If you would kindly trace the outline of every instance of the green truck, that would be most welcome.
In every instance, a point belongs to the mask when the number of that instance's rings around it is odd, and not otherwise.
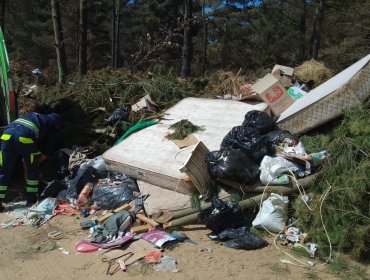
[[[9,60],[7,52],[3,32],[0,26],[0,76],[1,80],[0,95],[0,126],[2,127],[6,125],[17,118],[17,103],[15,94],[13,89],[12,82],[9,76],[10,69]]]

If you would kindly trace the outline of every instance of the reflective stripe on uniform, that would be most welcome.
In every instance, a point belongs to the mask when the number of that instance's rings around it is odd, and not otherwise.
[[[33,123],[30,121],[23,119],[19,118],[14,121],[16,123],[17,123],[21,124],[31,129],[35,132],[36,135],[38,135],[39,131],[38,127]]]
[[[27,187],[26,189],[27,193],[37,193],[38,192],[38,188],[36,187]]]
[[[13,135],[8,134],[4,134],[1,136],[1,140],[8,141],[11,137]]]
[[[37,186],[39,184],[39,180],[32,180],[26,179],[26,184],[30,186]]]
[[[5,198],[5,194],[1,194],[0,192],[0,199],[1,199]]]
[[[23,143],[24,144],[33,144],[34,142],[32,138],[23,137],[19,137],[19,142]]]
[[[32,153],[30,155],[30,163],[32,164],[34,162],[34,158],[42,153],[39,151],[38,152]]]
[[[0,185],[0,191],[7,191],[8,186],[2,185]]]

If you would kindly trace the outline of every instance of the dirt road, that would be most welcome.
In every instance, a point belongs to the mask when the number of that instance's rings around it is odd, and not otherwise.
[[[259,250],[249,251],[237,250],[226,248],[208,239],[206,235],[209,231],[204,226],[189,226],[182,229],[188,236],[204,246],[211,248],[212,252],[201,252],[196,246],[189,243],[183,243],[170,250],[166,250],[164,254],[173,257],[177,260],[179,272],[154,272],[148,265],[130,265],[128,272],[119,271],[112,276],[106,275],[107,263],[101,262],[101,251],[86,254],[78,253],[75,249],[76,244],[89,233],[80,229],[79,220],[72,217],[58,216],[36,230],[27,226],[20,226],[10,229],[0,229],[0,280],[28,279],[26,280],[66,279],[71,280],[78,279],[101,280],[108,279],[112,280],[126,277],[130,279],[224,279],[335,279],[334,275],[328,273],[323,265],[317,265],[312,270],[281,263],[280,259],[288,259],[285,255],[272,245]],[[56,229],[65,231],[64,238],[56,241],[48,238],[47,233]],[[71,254],[65,254],[58,248],[62,248]],[[0,222],[6,214],[0,213]],[[267,240],[272,243],[272,238]]]

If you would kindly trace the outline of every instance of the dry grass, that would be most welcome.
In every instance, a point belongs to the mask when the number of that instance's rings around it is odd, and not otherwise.
[[[312,59],[308,61],[306,61],[301,65],[299,67],[295,68],[295,72],[294,74],[296,79],[301,80],[312,80],[315,82],[315,86],[317,86],[321,84],[329,79],[333,76],[333,71],[325,66],[324,63]]]

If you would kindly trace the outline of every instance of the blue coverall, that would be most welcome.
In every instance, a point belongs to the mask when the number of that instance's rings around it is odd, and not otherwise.
[[[13,170],[17,159],[19,155],[23,158],[27,171],[26,186],[27,184],[27,204],[36,203],[39,183],[39,158],[42,153],[47,156],[52,152],[58,136],[58,132],[60,124],[60,116],[55,113],[47,115],[32,112],[22,116],[6,126],[1,137],[0,168],[0,203],[4,199]]]

